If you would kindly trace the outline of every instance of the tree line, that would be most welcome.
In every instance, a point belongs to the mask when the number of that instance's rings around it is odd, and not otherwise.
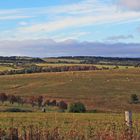
[[[49,72],[58,72],[73,71],[81,71],[96,70],[108,69],[110,68],[102,67],[104,68],[99,68],[95,66],[61,66],[57,67],[59,66],[53,67],[55,66],[50,67],[52,66],[46,67],[44,67],[33,65],[22,69],[12,70],[1,71],[0,74],[1,75],[6,75],[19,74],[23,74],[34,73]]]
[[[18,104],[23,106],[25,104],[29,104],[33,107],[38,106],[39,108],[49,106],[56,106],[60,108],[61,109],[65,109],[63,110],[67,109],[68,105],[67,103],[63,101],[59,101],[53,100],[52,101],[48,100],[44,97],[42,96],[38,96],[24,97],[13,95],[9,94],[11,95],[4,93],[0,93],[0,101],[3,105],[4,102],[9,102],[11,104],[18,103]]]
[[[5,102],[9,102],[12,106],[12,104],[17,103],[19,105],[24,106],[22,105],[27,104],[31,105],[32,108],[36,107],[40,107],[38,108],[42,109],[48,106],[57,107],[62,111],[67,110],[70,112],[74,112],[78,113],[82,112],[86,112],[86,108],[84,104],[80,102],[71,103],[69,104],[66,102],[62,100],[60,101],[56,101],[55,99],[53,100],[46,99],[45,97],[41,96],[37,96],[23,97],[4,93],[0,93],[0,101],[3,105]]]
[[[121,57],[104,57],[88,56],[66,56],[62,57],[50,57],[52,58],[58,60],[56,59],[62,60],[60,59],[65,60],[66,63],[69,63],[69,61],[66,61],[70,59],[71,60],[79,60],[80,62],[80,64],[98,64],[105,65],[103,64],[110,65],[115,65],[130,66],[136,66],[140,64],[140,58],[127,58],[123,57],[125,58]],[[58,63],[62,63],[62,61],[57,61],[59,62],[55,62]]]
[[[14,63],[12,64],[19,63],[24,63],[22,64],[31,63],[41,63],[46,62],[40,58],[26,57],[18,56],[14,56],[6,57],[0,56],[0,63]]]

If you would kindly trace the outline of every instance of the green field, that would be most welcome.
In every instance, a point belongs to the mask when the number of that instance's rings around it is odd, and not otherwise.
[[[15,69],[9,66],[0,66],[0,71],[12,70]]]
[[[49,99],[65,100],[66,102],[80,101],[86,104],[87,108],[91,110],[97,109],[103,111],[123,111],[127,109],[131,109],[135,111],[140,111],[140,104],[133,105],[129,103],[131,93],[132,94],[136,94],[140,96],[140,68],[134,69],[126,69],[110,70],[96,71],[74,72],[49,73],[30,74],[18,75],[12,75],[0,76],[0,92],[4,92],[8,94],[13,94],[23,96],[33,96],[42,95]]]

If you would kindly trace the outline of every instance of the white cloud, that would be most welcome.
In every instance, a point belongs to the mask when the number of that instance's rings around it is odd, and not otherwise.
[[[114,5],[107,5],[100,2],[100,3],[95,0],[88,0],[80,3],[68,5],[53,7],[51,7],[46,11],[52,15],[55,15],[55,19],[42,22],[43,23],[36,23],[30,26],[26,27],[22,27],[17,29],[17,32],[19,32],[19,34],[24,34],[29,33],[30,35],[33,34],[40,33],[44,34],[51,33],[57,31],[63,31],[63,29],[76,28],[88,26],[91,26],[99,24],[119,23],[124,22],[130,22],[134,20],[134,21],[139,19],[140,21],[140,14],[139,12],[131,11],[122,11],[119,9]],[[40,11],[41,12],[45,12],[45,8],[44,10]]]
[[[136,30],[139,34],[140,32],[140,26],[139,27],[138,26]]]
[[[120,0],[120,4],[125,7],[129,9],[136,10],[140,10],[140,0]]]
[[[75,31],[77,32],[70,33],[64,34],[66,33],[60,33],[62,34],[52,36],[52,38],[56,40],[57,41],[71,40],[73,40],[77,39],[77,41],[80,37],[89,35],[92,33],[88,32],[81,32]]]
[[[12,15],[8,16],[0,16],[0,20],[11,20],[20,19],[31,18],[31,16],[19,15]]]
[[[69,17],[59,20],[45,23],[41,24],[37,24],[27,27],[19,28],[19,31],[24,32],[30,32],[30,33],[43,31],[46,32],[52,32],[54,31],[63,29],[73,27],[80,27],[95,24],[102,24],[116,22],[121,22],[131,20],[138,18],[140,18],[140,13],[134,12],[128,12],[124,13],[118,12],[120,13],[114,13],[106,15],[102,15],[94,16],[94,15],[79,17]]]
[[[21,22],[18,22],[19,26],[18,28],[15,28],[8,31],[4,33],[6,38],[24,39],[31,38],[49,38],[53,37],[50,35],[49,37],[49,34],[54,32],[59,31],[62,33],[65,32],[64,29],[78,28],[91,26],[94,27],[94,25],[101,24],[107,24],[112,23],[116,24],[124,22],[130,22],[138,20],[140,20],[140,12],[130,11],[124,11],[118,8],[117,9],[117,5],[110,4],[110,5],[102,3],[97,0],[82,0],[81,2],[77,3],[70,4],[68,5],[47,7],[35,8],[20,9],[6,10],[0,10],[0,19],[6,19],[27,18],[34,17],[34,19],[31,18],[32,23],[28,24],[29,23],[25,20]],[[69,38],[67,37],[73,38],[71,39],[80,37],[81,32],[74,33],[78,35],[76,35],[70,36],[72,35],[66,35],[66,34],[62,37]],[[61,34],[59,38],[61,41]],[[61,33],[56,33],[59,35]],[[72,30],[73,34],[74,30]],[[1,34],[3,34],[2,31]],[[41,19],[39,18],[42,17]]]
[[[95,11],[97,9],[96,4],[97,3],[96,0],[88,0],[84,1],[84,0],[78,3],[75,3],[68,5],[49,6],[45,7],[33,8],[29,8],[13,9],[9,9],[1,10],[0,8],[0,17],[2,17],[4,19],[3,17],[9,17],[10,20],[11,19],[15,19],[11,17],[15,17],[19,18],[23,16],[24,17],[37,17],[41,15],[41,16],[44,15],[50,15],[50,18],[53,14],[53,16],[56,15],[64,13],[73,15],[74,14],[78,14],[89,13],[94,10]],[[5,18],[5,20],[8,19],[8,18]],[[94,4],[95,6],[92,5]]]
[[[26,14],[25,10],[26,11],[27,10],[23,9],[12,9],[8,10],[10,9],[2,10],[0,8],[0,20],[11,20],[22,19],[33,18],[34,16],[30,14]]]
[[[24,26],[28,25],[28,23],[24,21],[22,21],[18,23],[20,24],[18,25]]]

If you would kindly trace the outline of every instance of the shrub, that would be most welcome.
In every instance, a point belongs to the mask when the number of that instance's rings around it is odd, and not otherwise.
[[[132,94],[131,97],[131,102],[134,103],[138,103],[139,101],[139,99],[137,95],[136,94]]]
[[[13,108],[9,108],[3,111],[6,112],[31,112],[33,111],[25,109]]]
[[[63,101],[61,101],[58,103],[58,107],[63,110],[66,110],[67,108],[67,103]]]
[[[0,100],[2,103],[6,101],[7,99],[7,95],[4,93],[0,93]]]
[[[11,104],[15,104],[13,103],[18,101],[17,100],[16,96],[12,95],[8,95],[8,99]]]
[[[43,96],[38,96],[40,97],[36,97],[38,98],[36,99],[38,104],[38,107],[41,107],[43,100]]]
[[[56,106],[57,105],[57,101],[55,100],[54,100],[48,104],[51,106]]]
[[[75,102],[77,103],[71,103],[69,107],[69,112],[77,113],[81,113],[86,112],[86,108],[84,104],[80,102]]]
[[[33,96],[32,95],[29,99],[29,102],[33,108],[35,106],[36,98]]]

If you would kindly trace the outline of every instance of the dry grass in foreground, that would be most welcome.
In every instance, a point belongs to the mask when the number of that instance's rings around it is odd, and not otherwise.
[[[1,113],[0,116],[0,139],[3,140],[58,140],[139,140],[140,138],[140,123],[139,119],[140,117],[137,113],[134,116],[133,128],[131,129],[125,126],[123,114],[82,114],[60,113]]]

